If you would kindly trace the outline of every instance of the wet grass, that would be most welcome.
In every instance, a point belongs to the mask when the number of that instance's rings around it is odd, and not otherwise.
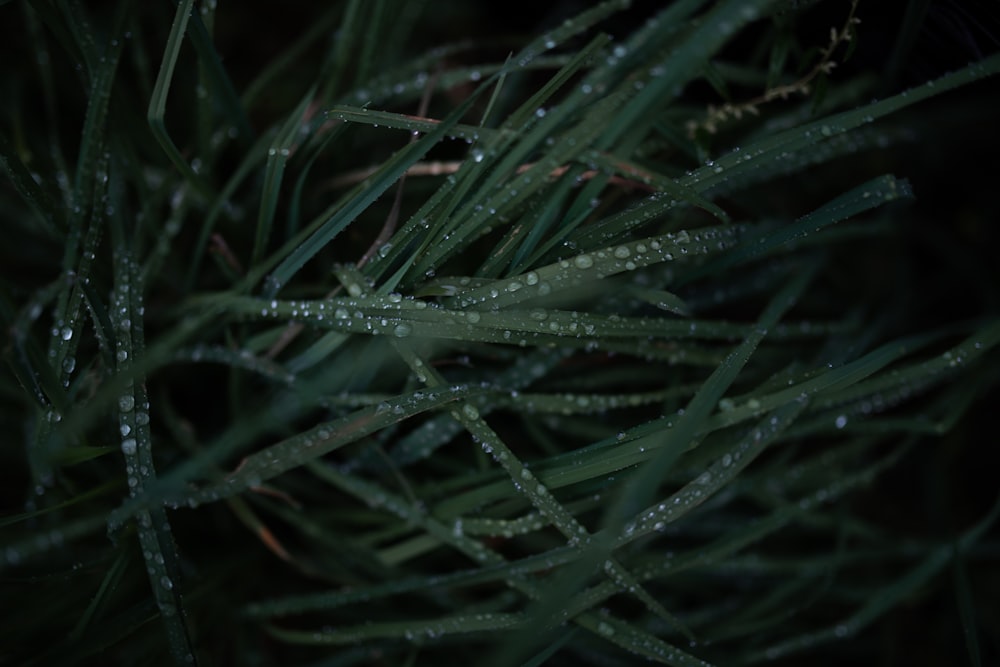
[[[169,7],[122,2],[99,11],[73,3],[4,4],[8,114],[1,130],[3,257],[3,515],[0,519],[1,661],[22,664],[484,664],[489,665],[838,663],[851,658],[989,663],[1000,640],[990,624],[1000,502],[978,461],[1000,370],[1000,320],[984,177],[960,168],[963,151],[986,150],[972,128],[988,120],[1000,55],[908,83],[903,64],[923,38],[916,2],[888,57],[865,49],[864,4],[678,1],[658,11],[611,1],[494,30],[481,9],[463,17],[468,33],[441,24],[444,15],[409,3],[347,1],[309,15],[267,20],[188,0]]]

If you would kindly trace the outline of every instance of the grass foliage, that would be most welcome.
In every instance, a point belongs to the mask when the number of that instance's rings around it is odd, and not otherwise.
[[[87,6],[71,1],[3,2],[5,106],[0,130],[3,354],[0,664],[495,665],[749,664],[785,657],[793,664],[915,654],[927,603],[950,609],[932,622],[941,654],[977,665],[995,655],[999,638],[982,617],[996,588],[995,473],[965,487],[945,464],[981,454],[976,418],[1000,374],[996,272],[970,241],[985,225],[955,194],[917,187],[919,146],[950,141],[939,119],[988,118],[968,96],[1000,71],[995,55],[910,86],[899,72],[920,32],[919,2],[911,3],[884,71],[864,52],[867,3],[748,0],[596,3],[505,30],[477,31],[487,5],[346,0],[275,20],[270,42],[268,16],[191,0]],[[946,213],[927,225],[914,222],[937,201]]]

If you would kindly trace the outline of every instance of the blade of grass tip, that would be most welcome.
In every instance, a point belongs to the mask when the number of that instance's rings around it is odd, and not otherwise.
[[[251,265],[256,265],[262,258],[269,240],[280,193],[284,169],[295,143],[296,136],[315,93],[315,87],[309,89],[297,106],[288,117],[268,149],[265,168],[264,181],[262,185],[256,232],[251,257]]]
[[[138,278],[138,267],[126,245],[122,221],[113,219],[112,232],[115,237],[115,287],[112,298],[116,341],[116,374],[126,379],[126,389],[118,399],[119,430],[121,434],[121,448],[125,461],[126,481],[131,499],[142,495],[146,484],[155,480],[156,476],[152,452],[148,397],[146,393],[144,376],[137,374],[134,365],[140,363],[145,353],[142,296],[143,287]],[[137,518],[137,531],[152,591],[163,621],[171,654],[176,665],[196,664],[194,648],[186,626],[184,609],[179,590],[179,560],[166,513],[162,505],[140,511]]]
[[[913,196],[912,189],[908,181],[889,175],[882,175],[855,187],[793,223],[775,230],[747,234],[737,247],[717,258],[679,276],[673,284],[679,286],[728,269],[770,252],[782,245],[820,231],[829,226],[848,219],[892,201]]]
[[[513,54],[508,54],[503,67],[501,69],[495,85],[480,119],[479,127],[484,128],[488,119],[504,85],[509,69],[510,62]]]
[[[285,237],[286,241],[290,241],[298,234],[301,223],[301,213],[303,197],[314,165],[330,144],[336,139],[340,139],[340,134],[346,130],[346,124],[341,124],[336,127],[324,130],[322,139],[314,147],[309,145],[309,138],[305,141],[303,146],[308,152],[300,171],[291,195],[289,203]],[[316,132],[312,132],[310,139],[316,136]]]
[[[252,145],[255,137],[244,107],[230,79],[214,46],[213,41],[200,16],[214,10],[204,5],[199,11],[191,14],[190,28],[187,34],[210,84],[210,92],[215,93],[215,99],[221,108],[221,114],[236,131],[239,139],[244,146]]]
[[[797,274],[774,297],[761,315],[755,328],[740,345],[735,348],[698,390],[675,421],[674,426],[662,435],[651,436],[659,450],[629,481],[623,492],[618,504],[618,512],[627,516],[630,509],[647,506],[661,483],[666,469],[665,463],[673,461],[680,451],[686,450],[694,441],[718,403],[763,339],[805,290],[818,270],[818,266],[810,265]]]
[[[201,195],[211,201],[215,196],[210,186],[191,166],[183,157],[168,133],[164,121],[166,104],[175,68],[189,20],[193,11],[194,0],[180,0],[177,5],[177,9],[168,39],[147,112],[147,121],[153,134],[163,151],[189,184]]]

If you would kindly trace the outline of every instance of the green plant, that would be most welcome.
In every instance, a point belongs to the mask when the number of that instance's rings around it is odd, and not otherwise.
[[[894,631],[887,620],[930,595],[956,596],[946,639],[963,635],[973,665],[996,648],[980,647],[982,608],[996,584],[982,564],[995,562],[996,499],[948,514],[962,482],[940,475],[917,491],[941,511],[934,529],[917,530],[892,512],[900,475],[974,453],[976,420],[1000,370],[995,270],[959,239],[958,223],[919,227],[905,156],[945,118],[989,118],[958,92],[1000,72],[996,55],[904,91],[880,91],[871,66],[850,67],[865,5],[764,0],[676,2],[656,11],[616,1],[597,4],[524,38],[426,43],[436,21],[421,3],[347,1],[290,22],[309,29],[258,70],[226,56],[227,30],[261,28],[226,8],[184,0],[175,5],[119,2],[110,14],[72,2],[6,3],[3,24],[24,26],[5,61],[8,108],[1,137],[4,264],[0,298],[5,331],[2,549],[4,625],[0,661],[21,663],[422,664],[744,664],[823,650],[870,655]],[[903,50],[920,26],[910,21],[898,39]],[[986,234],[981,217],[970,216],[971,234]],[[464,2],[434,10],[474,13]],[[928,265],[957,275],[928,276]]]

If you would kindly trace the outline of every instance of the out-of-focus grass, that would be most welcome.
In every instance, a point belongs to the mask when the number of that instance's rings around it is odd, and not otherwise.
[[[908,84],[934,32],[916,1],[906,6],[889,50],[869,46],[884,35],[866,32],[866,4],[679,1],[660,8],[611,1],[502,23],[484,7],[383,1],[269,15],[211,4],[85,6],[74,3],[5,3],[5,117],[0,133],[3,263],[0,302],[5,327],[0,566],[4,613],[0,660],[21,664],[630,664],[645,660],[681,665],[917,658],[987,664],[994,656],[995,484],[984,465],[1000,335],[989,192],[971,156],[995,148],[981,128],[996,100],[990,17],[968,14],[976,62]]]

